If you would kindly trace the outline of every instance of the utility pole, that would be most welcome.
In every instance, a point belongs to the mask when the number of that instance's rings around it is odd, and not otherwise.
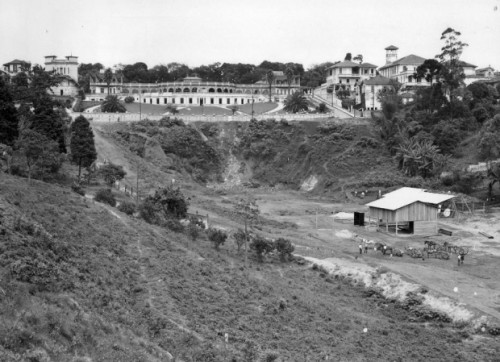
[[[137,165],[136,182],[136,206],[140,205],[139,204],[139,158],[137,161]],[[139,155],[138,157],[140,157]]]

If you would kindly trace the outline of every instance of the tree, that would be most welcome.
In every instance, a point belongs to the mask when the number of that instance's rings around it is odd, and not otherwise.
[[[344,59],[344,61],[352,61],[352,54],[350,53],[346,53],[346,55]]]
[[[351,59],[354,61],[359,61],[359,64],[362,64],[363,62],[363,56],[362,54],[358,54],[358,55]]]
[[[284,262],[287,258],[290,259],[294,250],[294,247],[290,241],[290,240],[284,238],[280,238],[275,241],[276,250],[278,251],[278,252],[280,256],[280,260]]]
[[[112,163],[108,163],[99,168],[99,174],[103,179],[108,186],[111,187],[115,182],[120,180],[124,178],[126,174],[126,173],[121,165],[117,165]]]
[[[113,79],[113,73],[111,69],[109,68],[107,68],[104,73],[104,80],[107,85],[107,89],[108,97],[110,94],[110,85]]]
[[[186,217],[189,204],[188,200],[186,198],[182,193],[179,188],[175,188],[172,186],[168,186],[163,188],[156,190],[154,195],[150,195],[144,200],[152,204],[156,211],[162,213],[163,216],[168,219],[170,218],[174,218],[178,219]]]
[[[258,206],[253,198],[248,197],[246,198],[240,198],[234,206],[234,213],[236,217],[244,222],[245,242],[245,267],[248,267],[248,256],[247,258],[248,250],[248,243],[249,239],[248,226],[256,222],[260,213]]]
[[[230,106],[229,108],[232,112],[233,117],[235,113],[239,110],[239,106],[235,105]]]
[[[424,79],[432,85],[434,80],[437,79],[442,70],[443,66],[440,62],[435,59],[426,59],[422,64],[417,67],[414,77],[418,79]]]
[[[245,231],[239,228],[238,227],[237,231],[232,234],[234,240],[236,244],[238,253],[241,251],[241,247],[245,244],[246,239],[246,235]]]
[[[307,111],[308,109],[308,102],[304,95],[300,92],[295,92],[291,95],[287,96],[287,97],[284,102],[285,106],[284,105],[284,110],[289,112],[296,113],[300,111]]]
[[[442,67],[440,74],[440,80],[443,84],[446,94],[449,98],[451,104],[453,101],[453,91],[464,84],[463,82],[465,75],[460,62],[460,57],[464,48],[469,44],[462,42],[459,38],[462,34],[452,28],[447,28],[442,34],[440,39],[444,41],[444,45],[441,49],[441,53],[435,56],[440,60]]]
[[[288,95],[290,95],[290,88],[294,78],[294,71],[292,67],[288,66],[287,66],[284,72],[284,74],[286,77],[286,79],[288,87]]]
[[[103,103],[101,107],[101,111],[107,113],[124,113],[126,110],[125,106],[120,102],[117,96],[113,95],[108,95]]]
[[[26,129],[21,134],[16,142],[16,146],[24,157],[28,168],[28,179],[30,184],[31,182],[32,170],[46,158],[52,157],[55,155],[59,155],[57,143],[49,139],[44,135],[30,129]]]
[[[271,241],[259,235],[255,235],[252,239],[252,243],[250,244],[250,248],[256,252],[257,256],[259,262],[262,262],[264,254],[267,254],[271,252],[275,249],[275,244]]]
[[[97,158],[97,153],[95,147],[93,132],[87,119],[79,115],[71,125],[71,139],[70,143],[71,155],[71,161],[78,165],[78,181],[80,181],[81,171],[82,166],[85,167],[89,167]]]
[[[14,105],[12,96],[9,90],[2,77],[0,77],[0,142],[9,145],[13,145],[14,141],[18,136],[18,122],[17,113],[16,109]]]
[[[224,244],[228,236],[224,231],[219,229],[213,228],[209,228],[207,231],[208,236],[209,240],[213,243],[215,250],[219,250],[220,245]]]
[[[269,86],[269,102],[273,101],[272,100],[272,86],[275,79],[274,71],[272,70],[268,70],[266,73],[265,79]]]

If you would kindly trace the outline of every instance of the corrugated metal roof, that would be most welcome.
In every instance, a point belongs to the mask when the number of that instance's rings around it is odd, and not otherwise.
[[[374,201],[367,204],[370,207],[379,208],[393,211],[415,202],[419,202],[433,204],[439,204],[454,197],[454,195],[448,194],[441,194],[426,192],[425,189],[412,188],[408,187],[404,187],[385,195],[380,199]]]

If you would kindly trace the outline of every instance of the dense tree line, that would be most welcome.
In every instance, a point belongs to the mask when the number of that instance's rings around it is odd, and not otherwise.
[[[272,62],[266,60],[257,65],[242,63],[222,63],[218,62],[191,68],[185,64],[176,62],[156,65],[152,68],[148,68],[147,64],[143,62],[125,65],[119,65],[119,76],[125,82],[151,83],[180,81],[186,77],[191,76],[196,76],[201,78],[205,81],[224,82],[230,82],[240,84],[253,84],[264,79],[267,72],[271,70],[276,71],[283,71],[286,75],[287,69],[295,76],[300,76],[302,86],[313,87],[318,86],[326,81],[327,68],[335,63],[327,62],[312,66],[310,69],[304,70],[303,64],[295,63],[290,63]],[[80,84],[88,93],[91,75],[98,73],[104,70],[103,64],[98,63],[81,63],[78,69]]]

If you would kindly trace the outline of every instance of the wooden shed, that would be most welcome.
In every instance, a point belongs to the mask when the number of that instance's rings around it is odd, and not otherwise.
[[[378,226],[385,229],[387,231],[394,230],[396,234],[402,231],[418,235],[424,235],[437,234],[438,230],[437,220],[442,204],[454,197],[455,195],[431,193],[423,189],[404,187],[385,195],[381,198],[367,204],[369,208],[369,221],[376,221]]]

